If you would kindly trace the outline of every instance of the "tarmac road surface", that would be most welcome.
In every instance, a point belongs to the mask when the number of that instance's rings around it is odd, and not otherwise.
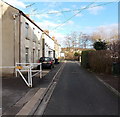
[[[100,82],[95,76],[95,75],[85,70],[79,66],[76,62],[68,61],[63,69],[58,82],[55,89],[47,106],[44,112],[44,115],[118,115],[119,106],[118,101],[119,103],[119,97],[118,97],[111,91]]]

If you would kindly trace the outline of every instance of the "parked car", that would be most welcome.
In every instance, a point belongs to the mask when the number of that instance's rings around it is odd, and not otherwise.
[[[51,59],[55,65],[55,59],[52,57],[48,57],[50,58],[51,58]]]
[[[41,57],[38,62],[41,63],[42,63],[42,68],[50,68],[50,69],[54,67],[54,58],[50,57]],[[36,67],[39,69],[40,66]]]
[[[59,59],[56,58],[55,60],[55,64],[59,64]]]

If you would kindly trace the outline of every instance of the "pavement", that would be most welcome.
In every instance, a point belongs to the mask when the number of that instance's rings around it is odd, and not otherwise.
[[[52,80],[52,79],[62,64],[61,62],[60,64],[56,64],[55,66],[56,67],[51,70],[46,70],[48,69],[42,70],[44,71],[43,74],[43,78],[41,79],[37,77],[34,77],[33,80],[33,87],[31,88],[28,87],[24,82],[21,77],[16,77],[18,78],[12,77],[6,78],[2,78],[2,114],[5,115],[16,115],[24,106],[26,104],[32,99],[34,95],[36,95],[37,92],[42,89],[46,89]]]
[[[60,76],[58,84],[57,84],[55,89],[47,106],[44,112],[44,115],[116,115],[117,117],[118,113],[120,115],[119,105],[120,103],[120,98],[108,88],[101,82],[99,81],[93,73],[86,70],[82,68],[77,64],[74,62],[69,62],[71,61],[67,62]],[[38,112],[40,111],[38,110],[37,110]]]
[[[120,83],[119,85],[120,81],[119,83],[120,79],[120,75],[104,74],[100,74],[96,73],[96,76],[103,81],[108,84],[120,93],[120,85],[119,87]]]

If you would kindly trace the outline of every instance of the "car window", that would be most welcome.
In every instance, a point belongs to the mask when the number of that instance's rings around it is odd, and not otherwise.
[[[41,62],[45,60],[44,59],[43,57],[41,58],[40,59]]]
[[[47,57],[41,57],[40,60],[42,62],[47,61],[51,61],[51,58]]]
[[[53,61],[55,59],[51,57],[49,58]]]
[[[44,61],[50,61],[52,59],[48,58],[45,58]]]

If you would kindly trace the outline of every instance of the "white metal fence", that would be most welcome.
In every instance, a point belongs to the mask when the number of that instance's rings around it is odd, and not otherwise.
[[[42,78],[42,64],[40,63],[16,63],[16,66],[4,66],[0,67],[0,68],[4,69],[3,68],[15,69],[16,75],[17,78],[18,74],[19,73],[21,77],[24,81],[28,87],[32,87],[33,86],[32,79],[34,76],[39,75],[39,78]],[[26,74],[27,72],[27,75],[24,75],[24,72]],[[38,66],[40,67],[37,67]],[[37,69],[38,68],[40,69]]]

